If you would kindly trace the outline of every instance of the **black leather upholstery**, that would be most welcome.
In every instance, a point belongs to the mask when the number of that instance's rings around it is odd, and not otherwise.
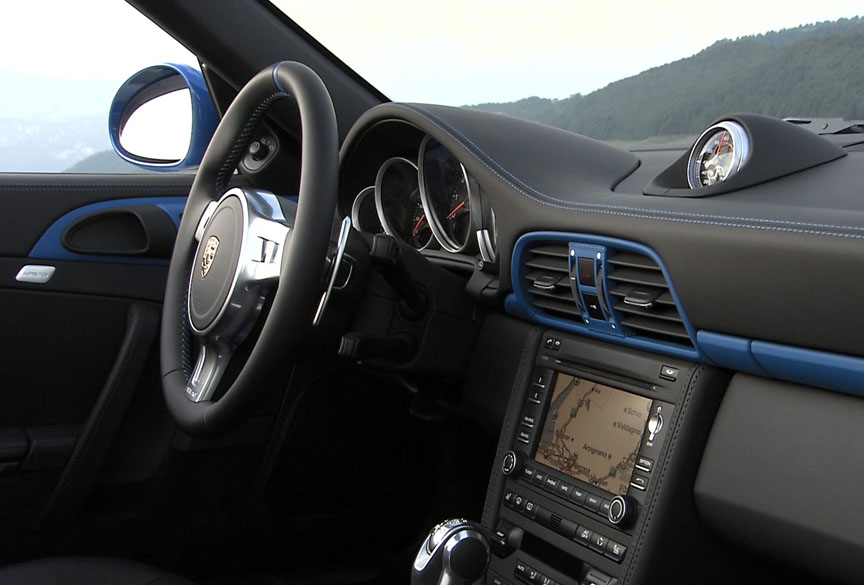
[[[0,585],[194,585],[191,581],[140,563],[112,558],[82,557],[52,557],[7,566],[0,568]]]

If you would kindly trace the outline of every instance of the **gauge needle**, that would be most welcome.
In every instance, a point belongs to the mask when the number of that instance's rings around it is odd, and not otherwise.
[[[453,219],[458,212],[465,207],[466,203],[466,201],[462,201],[454,208],[450,212],[447,216],[446,219],[448,220]]]
[[[412,237],[417,235],[423,223],[426,221],[425,214],[423,214],[417,222],[414,227],[412,231]]]
[[[714,155],[719,155],[724,141],[725,139],[726,134],[724,131],[721,135],[721,137]]]

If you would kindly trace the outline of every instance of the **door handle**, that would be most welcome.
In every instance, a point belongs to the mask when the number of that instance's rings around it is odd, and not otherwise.
[[[167,213],[156,205],[137,205],[120,207],[93,212],[76,220],[65,229],[61,237],[61,243],[68,251],[86,255],[143,257],[150,258],[170,258],[177,232],[176,226]]]

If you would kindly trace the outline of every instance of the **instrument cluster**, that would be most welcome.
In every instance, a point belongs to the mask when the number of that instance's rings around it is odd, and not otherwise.
[[[416,157],[396,156],[387,159],[378,167],[374,183],[362,189],[353,200],[351,215],[354,226],[361,231],[387,234],[419,250],[443,250],[455,254],[478,255],[486,262],[495,262],[497,230],[494,213],[480,187],[459,160],[433,137],[426,135],[420,144]]]

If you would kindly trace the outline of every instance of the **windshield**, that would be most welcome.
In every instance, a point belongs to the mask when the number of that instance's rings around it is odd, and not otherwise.
[[[535,120],[604,140],[645,141],[688,139],[721,116],[744,111],[782,117],[813,117],[864,118],[864,106],[859,98],[864,27],[860,0],[823,2],[728,0],[719,8],[680,0],[653,2],[574,2],[566,0],[491,0],[469,3],[446,0],[423,4],[385,0],[365,2],[294,2],[275,0],[277,7],[391,99],[477,108]]]

